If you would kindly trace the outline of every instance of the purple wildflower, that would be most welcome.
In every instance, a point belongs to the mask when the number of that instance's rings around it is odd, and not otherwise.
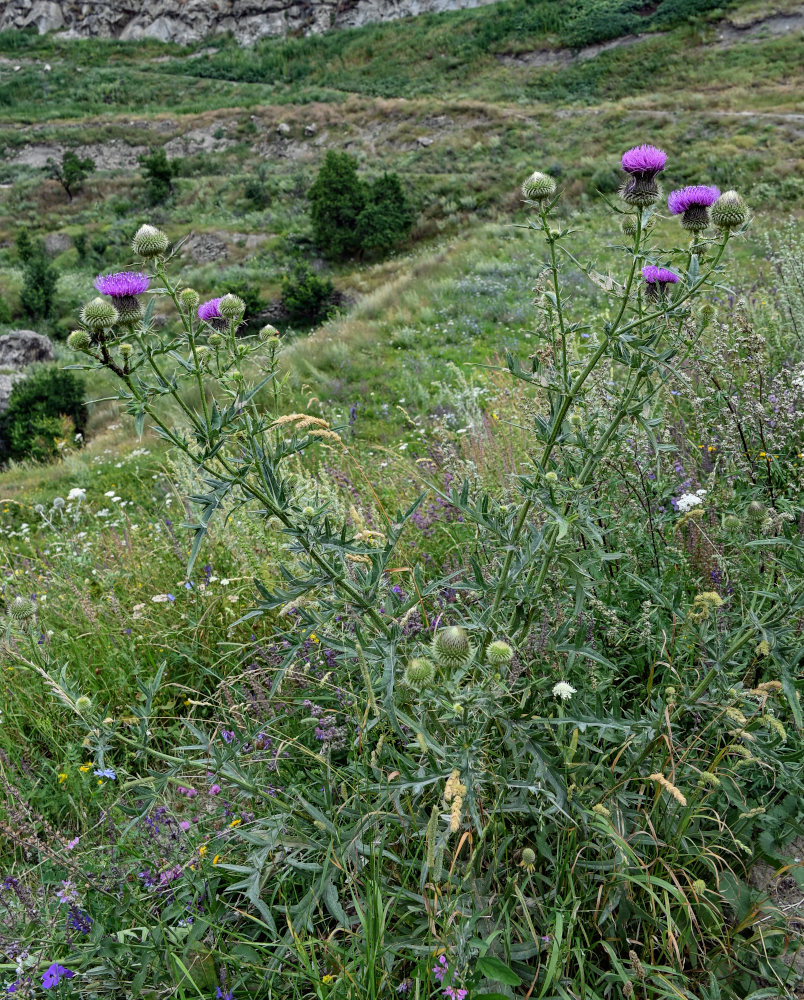
[[[652,178],[665,168],[667,157],[665,152],[651,145],[642,144],[627,151],[622,158],[622,170],[632,174],[641,174]]]
[[[201,304],[198,308],[197,313],[200,319],[207,322],[214,320],[218,320],[222,319],[219,309],[219,305],[223,297],[219,297],[207,301]]]
[[[74,977],[75,973],[67,968],[57,963],[52,963],[45,972],[42,979],[42,986],[45,990],[58,985],[62,979],[70,979]]]
[[[230,730],[223,730],[221,733],[222,738],[227,744],[231,744],[235,737],[235,732]]]
[[[75,837],[66,844],[66,850],[70,851],[74,849],[79,843],[80,839],[79,837]]]
[[[652,265],[648,265],[642,268],[642,274],[647,284],[653,284],[657,283],[661,284],[677,283],[679,278],[675,273],[668,269]]]
[[[627,151],[622,158],[622,169],[629,175],[622,188],[621,195],[626,202],[641,207],[646,207],[652,204],[658,199],[659,191],[655,176],[664,169],[667,158],[663,151],[653,146],[643,144]]]
[[[704,230],[709,224],[708,208],[720,197],[721,192],[717,187],[702,185],[693,185],[671,192],[668,198],[668,207],[670,212],[675,215],[682,215],[682,226],[695,233]]]
[[[233,991],[227,989],[225,990],[220,987],[216,987],[216,996],[217,1000],[233,1000]]]
[[[76,902],[78,899],[78,894],[71,879],[62,880],[62,888],[57,893],[57,897],[62,904],[70,904]]]
[[[451,1000],[465,1000],[468,993],[466,989],[449,986],[443,990],[443,995]]]
[[[149,287],[150,279],[144,273],[121,272],[105,275],[98,275],[94,281],[95,288],[102,294],[110,296],[114,299],[139,295],[146,291]]]
[[[434,977],[439,983],[443,983],[445,975],[448,971],[448,963],[445,956],[441,955],[438,960],[437,964],[433,968],[432,972]]]
[[[216,783],[211,785],[208,794],[211,796],[215,796],[219,795],[221,791],[221,787]]]

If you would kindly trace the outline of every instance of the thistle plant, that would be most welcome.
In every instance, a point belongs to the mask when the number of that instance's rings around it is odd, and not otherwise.
[[[747,995],[747,968],[782,983],[778,927],[749,940],[716,886],[736,876],[766,820],[743,801],[748,788],[772,810],[801,788],[786,749],[803,721],[791,678],[804,608],[804,557],[789,523],[760,502],[763,545],[750,549],[745,582],[716,586],[731,528],[719,535],[714,506],[726,490],[687,482],[672,506],[656,493],[663,460],[678,453],[671,387],[688,381],[712,322],[707,300],[724,280],[727,249],[748,224],[741,197],[700,186],[670,195],[670,211],[682,215],[678,241],[660,242],[658,177],[668,161],[664,151],[644,144],[624,153],[621,201],[610,204],[620,266],[608,275],[578,260],[555,180],[538,170],[523,183],[529,233],[543,241],[536,348],[527,364],[509,352],[503,371],[528,391],[527,461],[501,499],[466,482],[428,487],[460,517],[457,566],[405,565],[405,547],[421,499],[371,525],[298,470],[316,448],[346,454],[339,428],[310,413],[286,412],[282,343],[273,328],[242,337],[243,301],[221,288],[207,301],[173,275],[175,257],[166,234],[145,226],[134,236],[137,272],[96,286],[107,297],[89,302],[70,345],[119,380],[119,398],[141,431],[147,424],[170,444],[188,471],[193,565],[216,515],[240,509],[282,553],[281,564],[256,580],[253,605],[240,622],[266,631],[263,665],[254,666],[244,643],[242,674],[223,679],[211,720],[189,722],[182,747],[152,746],[149,715],[159,681],[146,688],[136,734],[107,722],[62,673],[55,684],[100,764],[114,753],[129,756],[131,794],[139,805],[166,799],[189,772],[208,784],[210,796],[248,804],[251,818],[218,838],[236,862],[218,869],[236,911],[257,918],[237,926],[261,951],[243,948],[242,977],[254,990],[292,975],[317,997],[340,974],[367,1000],[391,983],[430,991],[434,975],[449,998],[526,982],[542,996],[577,995],[645,995],[656,972],[656,996],[696,995],[705,954],[723,965],[724,996]],[[571,268],[609,299],[601,318],[575,314],[565,278]],[[621,516],[633,493],[640,502],[639,520]],[[411,593],[391,583],[406,569]]]

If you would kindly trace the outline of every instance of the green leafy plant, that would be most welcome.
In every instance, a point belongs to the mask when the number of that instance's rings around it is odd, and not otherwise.
[[[46,165],[46,171],[49,177],[56,179],[67,195],[69,200],[73,200],[74,193],[80,188],[84,180],[95,171],[95,161],[90,157],[80,158],[75,152],[68,150],[63,154],[61,163],[49,158]]]
[[[82,380],[71,372],[62,370],[56,365],[41,364],[34,367],[27,377],[15,383],[10,395],[8,406],[0,418],[0,435],[3,458],[45,460],[59,454],[58,441],[66,441],[71,444],[75,434],[83,435],[86,428],[87,410],[84,401],[84,388]]]
[[[179,165],[176,160],[168,160],[167,155],[164,148],[160,147],[140,156],[139,161],[142,169],[148,203],[152,205],[159,205],[165,203],[171,196],[173,192],[173,179],[177,176]]]

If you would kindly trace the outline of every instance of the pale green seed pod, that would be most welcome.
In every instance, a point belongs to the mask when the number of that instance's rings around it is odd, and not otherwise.
[[[35,610],[33,602],[25,597],[17,596],[8,607],[8,613],[9,617],[17,621],[26,621],[33,617]]]
[[[230,320],[238,321],[243,317],[245,310],[245,303],[241,298],[233,294],[226,294],[221,299],[218,308],[220,315],[224,318]]]
[[[433,655],[437,662],[444,667],[451,668],[461,667],[467,663],[471,657],[473,652],[467,631],[462,626],[450,626],[439,631],[435,636],[433,642]]]
[[[165,233],[155,227],[146,224],[139,228],[132,241],[132,247],[135,254],[146,259],[151,259],[163,255],[170,245],[169,239]]]
[[[514,656],[514,652],[511,646],[503,640],[498,640],[489,644],[485,654],[488,662],[491,666],[498,667],[510,663]]]
[[[744,224],[747,218],[747,208],[741,196],[735,190],[730,190],[721,194],[711,209],[711,219],[716,228],[726,231],[737,228]]]
[[[525,198],[531,201],[541,202],[551,197],[555,193],[556,187],[555,181],[548,175],[539,171],[535,171],[522,185],[522,192]]]
[[[111,303],[100,297],[96,297],[84,306],[81,315],[81,320],[92,332],[97,333],[113,326],[119,320],[119,315],[116,309]]]
[[[91,339],[89,334],[86,330],[78,329],[71,332],[67,339],[67,344],[72,350],[84,352],[89,351],[91,344]]]
[[[435,667],[431,660],[424,658],[417,658],[410,661],[405,670],[404,675],[405,683],[412,687],[419,689],[429,686],[435,675]]]

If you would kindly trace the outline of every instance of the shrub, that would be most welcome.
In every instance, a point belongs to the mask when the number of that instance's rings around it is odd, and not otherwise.
[[[46,169],[48,176],[58,181],[67,194],[70,202],[73,198],[74,192],[80,187],[82,183],[95,169],[95,163],[91,157],[79,158],[75,152],[69,151],[64,153],[60,164],[51,158],[47,160]]]
[[[44,460],[58,454],[58,440],[67,438],[70,432],[84,434],[88,415],[84,399],[83,381],[70,371],[64,371],[56,365],[36,365],[26,379],[16,382],[10,394],[8,407],[0,418],[0,458],[18,460],[29,458]]]
[[[164,148],[161,147],[139,157],[139,162],[143,170],[143,175],[145,182],[147,201],[152,205],[162,204],[168,200],[173,192],[172,180],[178,174],[179,166],[177,161],[169,161]]]
[[[357,220],[357,239],[362,253],[371,256],[380,256],[389,252],[403,240],[409,233],[414,221],[414,212],[397,175],[387,173],[365,187],[365,204]]]
[[[331,312],[333,305],[334,287],[330,279],[318,275],[307,265],[299,262],[291,273],[283,278],[281,292],[281,304],[290,322],[306,325],[314,325],[322,321]]]
[[[357,160],[350,155],[329,150],[326,155],[315,181],[308,192],[311,221],[316,244],[327,257],[337,260],[343,260],[358,253],[360,249],[358,222],[366,203],[365,191],[357,173]]]
[[[17,243],[18,254],[23,264],[23,286],[20,293],[20,302],[24,315],[32,321],[46,320],[52,317],[58,272],[52,264],[41,240],[32,241],[24,231],[18,238]]]

